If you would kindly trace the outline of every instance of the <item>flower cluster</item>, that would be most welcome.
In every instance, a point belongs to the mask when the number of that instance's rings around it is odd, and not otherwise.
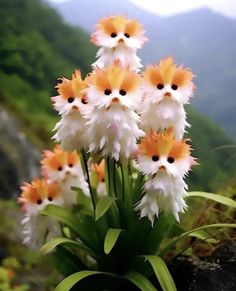
[[[161,60],[158,64],[148,66],[140,73],[141,64],[136,51],[141,48],[147,40],[143,28],[137,21],[121,16],[113,16],[100,20],[96,30],[91,39],[94,44],[100,47],[97,54],[97,60],[92,66],[92,71],[83,79],[79,70],[75,71],[71,79],[61,78],[56,86],[58,95],[52,98],[54,108],[62,118],[55,126],[53,139],[62,145],[56,147],[53,152],[45,151],[42,163],[42,173],[45,180],[37,180],[22,187],[22,194],[19,200],[23,204],[27,217],[27,223],[45,205],[49,203],[54,203],[69,207],[76,203],[76,194],[71,190],[71,186],[76,186],[93,199],[89,177],[92,171],[97,176],[96,191],[97,195],[110,195],[105,185],[104,159],[112,159],[116,165],[126,165],[132,162],[138,170],[145,178],[141,200],[131,207],[140,213],[140,217],[148,217],[152,224],[159,213],[172,213],[179,222],[179,213],[184,212],[186,205],[183,198],[186,193],[187,187],[184,179],[196,161],[191,155],[191,147],[183,137],[188,125],[184,105],[188,103],[193,94],[195,87],[192,81],[193,77],[191,70],[175,64],[173,58],[169,57]],[[79,156],[76,151],[80,151],[89,157],[86,161],[89,165],[85,179]],[[100,162],[95,165],[91,165],[91,158]],[[50,197],[51,186],[54,190],[54,195]]]
[[[56,204],[68,208],[72,208],[75,203],[76,205],[76,193],[71,188],[72,185],[81,189],[85,195],[89,195],[88,185],[85,179],[81,165],[79,155],[74,151],[69,153],[61,149],[60,145],[56,145],[53,151],[44,151],[41,166],[42,179],[36,178],[30,183],[25,183],[21,188],[22,192],[20,198],[19,196],[18,201],[21,206],[25,216],[22,222],[24,228],[23,232],[25,236],[24,242],[34,248],[37,248],[52,237],[58,236],[60,233],[60,227],[56,220],[47,217],[43,217],[40,213],[48,204]]]

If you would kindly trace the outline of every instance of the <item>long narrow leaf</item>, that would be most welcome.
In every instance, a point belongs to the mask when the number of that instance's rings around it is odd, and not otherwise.
[[[144,256],[146,260],[150,263],[157,278],[163,290],[164,291],[177,291],[175,284],[171,275],[170,274],[168,269],[165,263],[160,257],[152,255],[148,255],[150,256]]]
[[[186,232],[181,234],[181,235],[174,239],[173,239],[171,243],[167,245],[164,249],[159,252],[156,253],[160,255],[161,256],[162,256],[167,252],[180,240],[184,238],[192,233],[193,233],[197,231],[210,228],[225,228],[223,227],[230,228],[236,228],[236,224],[229,224],[219,223],[217,224],[212,224],[199,227]]]
[[[111,206],[114,203],[115,199],[115,198],[110,196],[107,196],[103,197],[99,198],[99,199],[96,206],[95,213],[95,219],[96,221],[103,216],[106,212]]]
[[[219,241],[213,238],[206,232],[202,230],[198,230],[198,231],[193,232],[188,235],[188,236],[198,238],[198,239],[203,240],[209,243],[213,243],[214,244],[219,242]]]
[[[56,219],[70,227],[79,237],[79,238],[87,244],[90,244],[89,237],[87,237],[87,231],[84,229],[83,224],[81,224],[79,220],[70,212],[66,209],[57,205],[47,205],[43,211],[40,213],[43,215],[47,215],[56,218]]]
[[[171,230],[175,222],[173,216],[171,215],[167,215],[161,214],[158,220],[156,220],[154,225],[152,228],[150,225],[150,230],[148,235],[145,239],[144,246],[144,253],[149,254],[154,254],[158,249],[161,243],[164,239],[166,237],[167,237]]]
[[[73,274],[64,279],[55,289],[55,291],[67,291],[71,289],[74,285],[83,279],[90,276],[99,275],[106,275],[114,277],[115,275],[111,273],[102,272],[96,271],[84,270],[86,271],[81,271]]]
[[[236,202],[233,200],[229,198],[222,195],[215,194],[211,193],[203,192],[190,192],[185,196],[186,198],[191,197],[200,197],[210,199],[218,203],[232,207],[236,208]]]
[[[67,249],[61,246],[58,246],[53,253],[50,254],[50,261],[55,268],[64,276],[66,277],[73,273],[87,269],[87,267],[81,259],[77,256],[76,256]]]
[[[123,230],[121,229],[115,229],[109,228],[111,229],[108,229],[104,242],[104,250],[105,254],[109,254],[113,248],[120,234]]]
[[[139,273],[135,271],[131,271],[124,275],[124,277],[130,281],[136,286],[140,288],[140,290],[145,291],[155,291],[157,290],[153,285],[146,277]]]
[[[81,249],[85,251],[94,257],[97,257],[97,255],[89,248],[82,243],[80,242],[69,239],[62,237],[57,238],[53,239],[45,244],[41,247],[40,252],[45,255],[47,254],[56,248],[57,246],[62,245],[68,245],[72,247]]]

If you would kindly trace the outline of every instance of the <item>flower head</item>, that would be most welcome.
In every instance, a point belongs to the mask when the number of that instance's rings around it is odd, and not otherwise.
[[[153,225],[155,216],[158,217],[160,212],[171,213],[175,216],[176,220],[179,221],[179,213],[184,211],[187,206],[183,198],[186,194],[187,186],[184,179],[192,165],[196,164],[195,160],[191,155],[191,147],[187,144],[187,140],[175,140],[172,129],[169,129],[161,133],[156,133],[152,130],[146,137],[141,140],[140,146],[140,150],[138,154],[138,166],[142,173],[148,176],[143,188],[144,196],[136,205],[135,209],[140,212],[141,217],[147,216]]]
[[[172,100],[178,103],[184,104],[188,103],[189,99],[192,95],[195,87],[192,81],[194,76],[190,69],[184,68],[175,64],[173,58],[169,57],[160,61],[159,65],[148,65],[144,73],[144,91],[146,96],[150,102],[160,102],[164,100]]]
[[[87,133],[87,137],[89,141],[89,152],[99,152],[103,156],[111,155],[115,160],[119,160],[121,156],[129,159],[134,151],[137,149],[136,141],[144,134],[138,127],[139,117],[134,110],[138,108],[142,96],[140,91],[141,77],[136,73],[127,68],[122,68],[118,62],[105,69],[96,68],[91,75],[87,78],[88,88],[86,90],[89,101],[93,106],[92,110],[85,115],[86,119],[88,120],[87,124],[88,128]]]
[[[119,61],[116,61],[114,64],[105,69],[95,68],[93,72],[90,74],[86,80],[89,86],[86,91],[88,96],[89,101],[91,104],[100,108],[103,107],[107,109],[111,107],[121,107],[136,108],[141,98],[140,86],[141,84],[141,77],[136,73],[132,71],[128,68],[122,68]]]
[[[18,203],[22,205],[22,210],[28,214],[31,215],[37,215],[46,205],[51,204],[62,204],[62,199],[61,195],[60,190],[57,183],[52,183],[50,184],[46,182],[46,180],[36,178],[38,179],[34,179],[31,183],[24,183],[24,184],[21,188],[22,192],[20,197],[18,199]]]
[[[164,132],[160,133],[156,133],[152,131],[144,138],[142,140],[140,144],[140,150],[138,158],[139,165],[142,172],[149,175],[163,174],[173,176],[185,176],[190,169],[192,165],[196,163],[194,158],[191,155],[191,148],[187,141],[189,140],[182,140],[180,141],[175,139],[173,133],[172,129],[169,129]]]
[[[81,188],[85,195],[89,195],[89,191],[87,183],[85,179],[81,165],[79,156],[76,151],[69,152],[62,150],[60,146],[56,145],[53,151],[46,150],[44,153],[43,158],[41,162],[42,166],[42,172],[43,176],[47,178],[50,183],[57,182],[61,190],[64,200],[66,206],[70,206],[75,203],[76,199],[76,192],[71,190],[71,187],[74,186]]]
[[[85,94],[84,93],[84,89],[87,88],[86,82],[82,80],[81,76],[81,72],[77,69],[72,76],[71,80],[64,78],[58,79],[61,81],[54,87],[56,88],[59,95],[52,98],[53,103],[55,110],[59,112],[59,114],[65,115],[82,109],[83,110],[87,103],[87,98]]]
[[[109,48],[113,48],[121,46],[129,47],[135,49],[140,49],[147,40],[145,36],[144,37],[145,32],[143,29],[141,24],[137,21],[133,19],[127,19],[125,16],[119,15],[115,16],[111,16],[106,18],[101,18],[97,26],[97,31],[92,34],[91,40],[95,45]]]
[[[43,156],[43,158],[41,162],[42,166],[42,171],[43,175],[47,177],[50,182],[54,182],[55,181],[60,182],[64,181],[67,177],[69,175],[73,175],[77,176],[78,174],[78,167],[81,174],[81,169],[80,160],[79,156],[76,151],[70,152],[65,151],[58,145],[56,145],[53,151],[45,150]]]

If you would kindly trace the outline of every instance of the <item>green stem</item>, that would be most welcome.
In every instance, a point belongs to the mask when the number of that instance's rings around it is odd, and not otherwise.
[[[117,188],[116,185],[117,187],[116,182],[116,161],[114,160],[112,160],[113,166],[112,164],[113,168],[113,177],[114,189],[115,197],[118,198]]]
[[[84,167],[87,180],[89,186],[90,194],[93,206],[94,214],[94,218],[95,216],[96,200],[96,198],[91,186],[89,171],[87,161],[86,154],[83,148],[82,150],[82,154]]]
[[[125,180],[123,168],[122,164],[120,163],[122,178],[122,198],[124,202],[125,194]]]
[[[104,160],[106,161],[105,176],[107,190],[108,196],[113,196],[115,195],[117,199],[116,187],[115,178],[115,161],[109,156]],[[110,207],[110,217],[108,223],[112,223],[113,225],[113,227],[119,227],[120,225],[118,215],[118,211],[117,204],[114,205]],[[114,165],[113,163],[114,161]]]

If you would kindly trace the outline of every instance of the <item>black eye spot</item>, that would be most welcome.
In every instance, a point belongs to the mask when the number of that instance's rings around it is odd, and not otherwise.
[[[152,156],[152,161],[157,162],[159,160],[159,156],[155,155]]]
[[[113,32],[112,34],[111,32],[111,37],[114,38],[118,35],[117,34]]]
[[[131,37],[130,36],[128,33],[126,33],[123,35],[127,38]]]
[[[119,92],[120,95],[125,96],[126,95],[126,91],[123,89],[122,88]]]
[[[178,88],[179,87],[175,84],[172,84],[171,88],[174,90],[177,90]]]
[[[62,171],[63,168],[60,166],[58,167],[58,171]]]
[[[102,182],[105,182],[105,180],[106,179],[102,178]]]
[[[88,100],[87,102],[86,98],[82,98],[81,102],[83,103],[81,104],[88,104]]]
[[[175,159],[172,157],[168,157],[167,161],[172,164],[173,162],[174,164]]]
[[[164,87],[164,85],[160,83],[160,84],[157,85],[157,89],[160,90],[162,90]]]
[[[69,167],[73,167],[73,163],[72,165],[70,162]]]
[[[53,201],[53,198],[52,197],[48,197],[49,202],[50,201]]]
[[[105,95],[109,95],[113,92],[109,89],[106,89],[104,92]]]
[[[42,200],[40,199],[38,199],[37,202],[38,205],[42,204]]]
[[[68,103],[72,103],[74,101],[74,97],[70,97],[67,99]]]

